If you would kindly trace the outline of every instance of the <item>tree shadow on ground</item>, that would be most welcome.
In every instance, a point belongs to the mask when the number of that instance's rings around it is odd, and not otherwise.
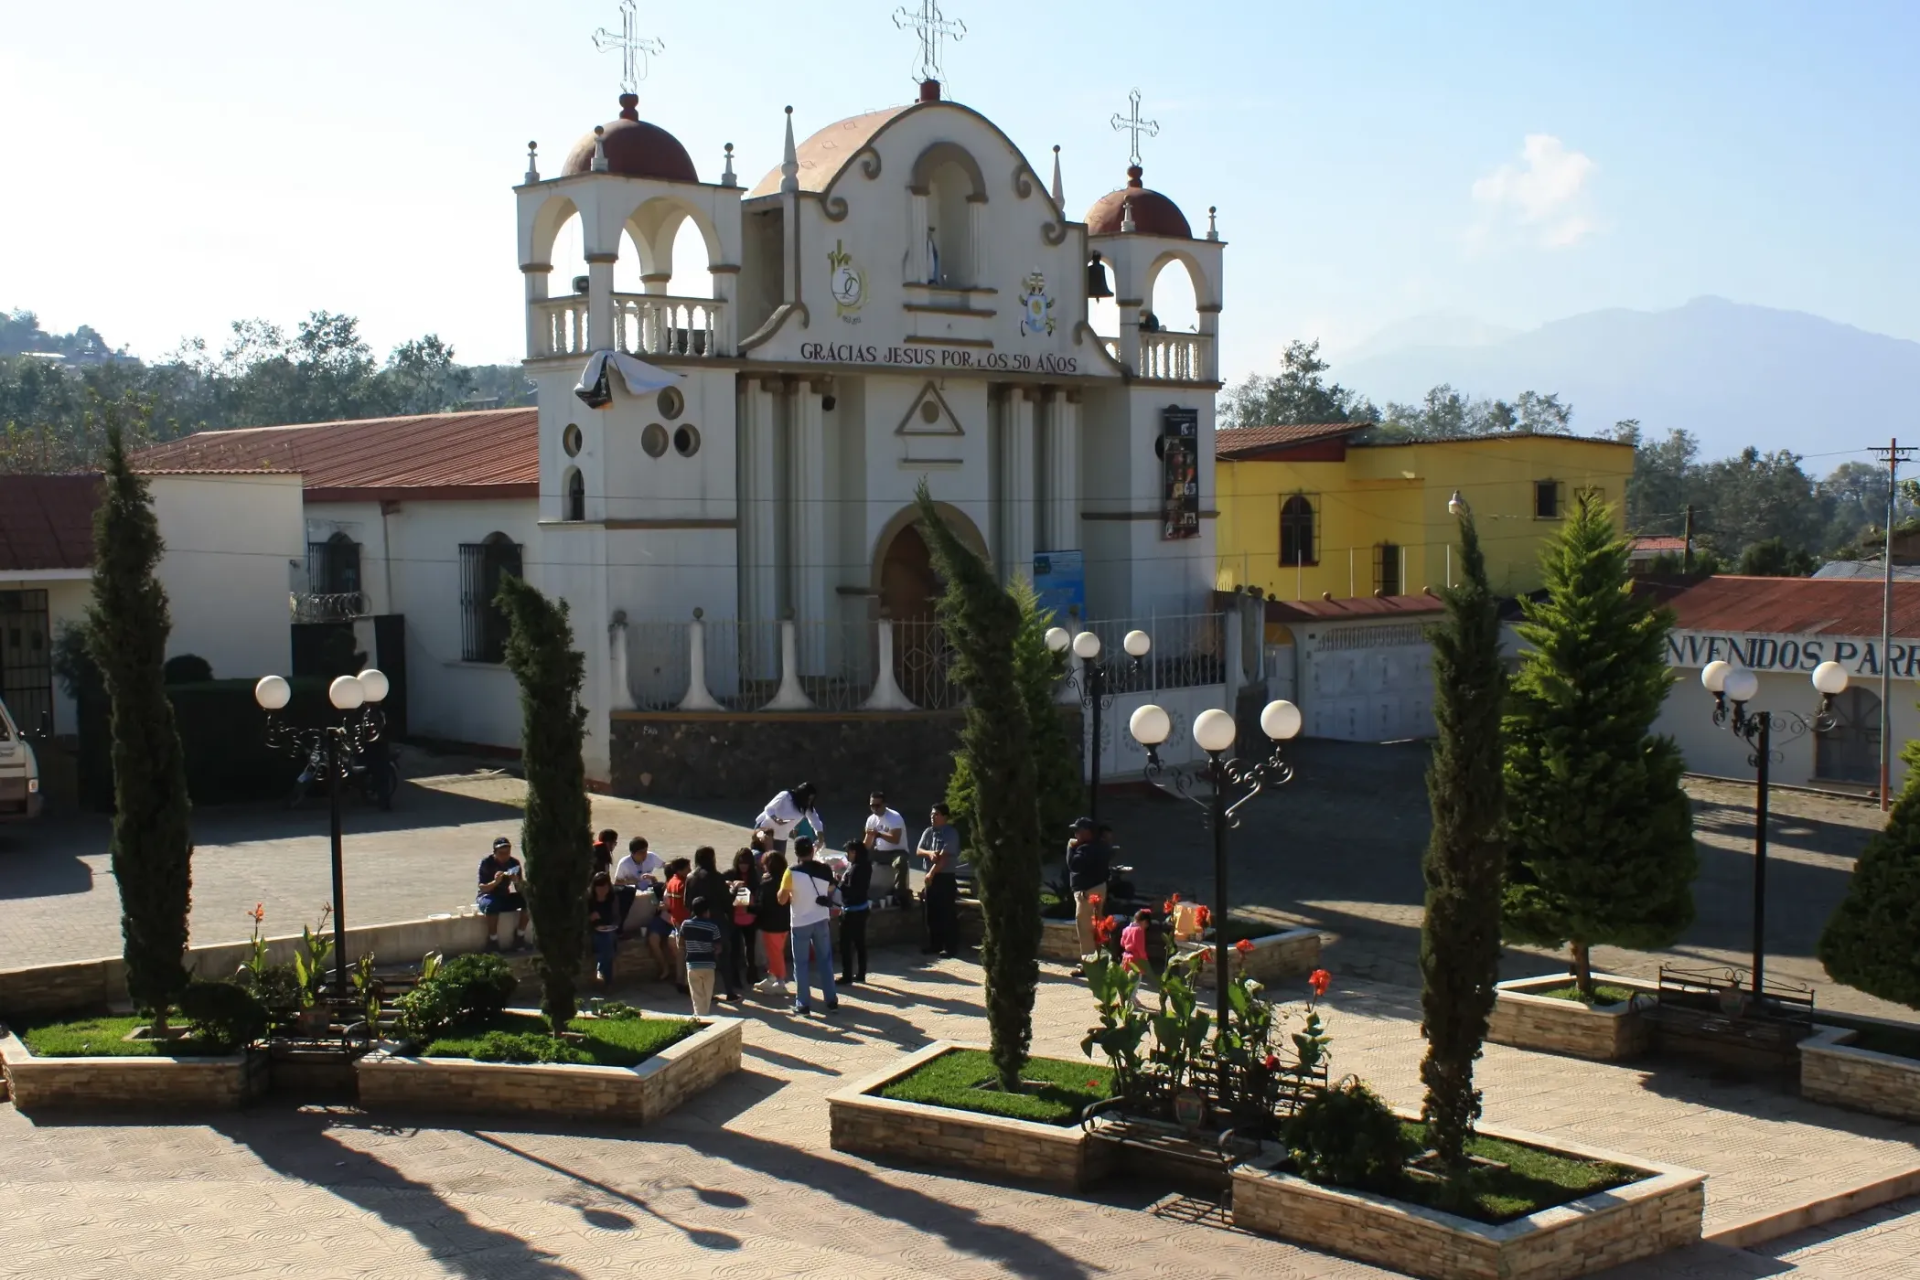
[[[1643,1072],[1641,1087],[1657,1095],[1716,1111],[1729,1112],[1772,1122],[1799,1122],[1853,1137],[1896,1142],[1920,1151],[1920,1125],[1853,1112],[1800,1098],[1796,1079],[1789,1072],[1777,1075],[1721,1068],[1707,1062],[1662,1055],[1627,1064]]]
[[[689,1242],[701,1248],[718,1251],[733,1251],[741,1248],[741,1238],[726,1232],[686,1226],[655,1207],[646,1200],[589,1177],[489,1134],[469,1131],[467,1136],[574,1181],[608,1199],[617,1201],[639,1210],[659,1223],[683,1234]],[[590,1204],[576,1203],[571,1206],[581,1211],[584,1220],[600,1229],[631,1230],[634,1222],[618,1212]],[[752,1203],[748,1197],[735,1192],[695,1187],[695,1191],[704,1203],[720,1208],[739,1209]]]

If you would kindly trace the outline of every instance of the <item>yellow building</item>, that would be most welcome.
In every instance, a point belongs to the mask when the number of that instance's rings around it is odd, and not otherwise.
[[[1583,490],[1614,506],[1616,522],[1624,527],[1623,502],[1635,455],[1631,445],[1569,436],[1517,433],[1477,438],[1395,444],[1367,444],[1353,438],[1365,423],[1241,428],[1216,432],[1218,588],[1257,587],[1278,601],[1410,595],[1448,585],[1457,575],[1453,552],[1456,523],[1447,508],[1453,492],[1459,492],[1476,516],[1493,589],[1501,595],[1521,595],[1540,587],[1539,550]]]

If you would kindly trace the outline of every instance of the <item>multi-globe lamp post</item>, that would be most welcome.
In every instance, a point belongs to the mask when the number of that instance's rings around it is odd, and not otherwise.
[[[291,725],[282,714],[291,700],[292,690],[286,678],[267,674],[256,683],[255,700],[267,714],[267,742],[270,747],[293,755],[305,765],[325,772],[329,797],[336,995],[345,999],[350,993],[347,956],[342,845],[341,784],[351,771],[354,759],[382,735],[385,720],[380,707],[391,689],[387,675],[372,667],[357,675],[336,677],[328,686],[328,701],[340,715],[335,723],[312,726]]]
[[[1100,661],[1102,642],[1097,634],[1086,629],[1073,636],[1064,628],[1055,626],[1045,633],[1045,642],[1050,651],[1060,654],[1070,649],[1080,661],[1078,673],[1069,672],[1065,683],[1077,692],[1082,702],[1091,711],[1091,739],[1088,816],[1097,824],[1101,755],[1102,712],[1111,704],[1111,664]],[[1134,629],[1124,636],[1122,646],[1129,660],[1125,669],[1129,672],[1138,672],[1152,647],[1151,637],[1145,631]]]
[[[1154,703],[1139,707],[1129,719],[1129,733],[1147,750],[1146,781],[1162,791],[1193,802],[1202,809],[1213,840],[1215,921],[1214,940],[1217,1034],[1227,1027],[1230,1007],[1228,830],[1238,825],[1240,809],[1264,790],[1290,782],[1294,770],[1284,757],[1284,744],[1299,734],[1303,719],[1296,705],[1286,700],[1270,701],[1258,717],[1261,730],[1272,746],[1267,758],[1248,763],[1230,755],[1239,735],[1234,716],[1219,708],[1204,710],[1194,720],[1191,733],[1207,760],[1192,773],[1166,768],[1159,751],[1173,730],[1169,712]],[[1223,1107],[1230,1104],[1230,1077],[1224,1054],[1221,1059],[1220,1100]]]
[[[1767,862],[1767,835],[1771,763],[1776,757],[1773,736],[1797,737],[1810,731],[1817,734],[1831,731],[1838,723],[1832,709],[1833,699],[1848,687],[1848,674],[1840,664],[1832,661],[1821,662],[1809,675],[1820,702],[1818,710],[1811,718],[1792,712],[1748,710],[1759,691],[1759,678],[1756,672],[1718,660],[1707,663],[1701,671],[1701,683],[1716,699],[1711,719],[1716,726],[1729,728],[1750,746],[1749,763],[1756,771],[1756,797],[1755,804],[1751,992],[1756,1005],[1764,999],[1764,980]]]

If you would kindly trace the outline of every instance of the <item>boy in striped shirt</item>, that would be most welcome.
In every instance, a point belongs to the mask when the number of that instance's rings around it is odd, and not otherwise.
[[[704,1016],[708,1013],[714,989],[722,936],[720,926],[713,920],[711,902],[705,897],[697,897],[690,904],[691,916],[680,926],[679,933],[684,956],[693,1011],[696,1016]]]

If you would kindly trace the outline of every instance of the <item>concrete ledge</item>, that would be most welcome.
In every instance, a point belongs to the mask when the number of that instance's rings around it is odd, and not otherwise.
[[[702,1029],[631,1068],[587,1065],[486,1063],[460,1059],[406,1057],[382,1050],[365,1055],[354,1064],[360,1104],[370,1109],[390,1107],[489,1114],[615,1119],[636,1124],[651,1123],[740,1069],[743,1021],[738,1018],[701,1019]]]
[[[1322,943],[1322,936],[1316,929],[1300,928],[1253,938],[1251,951],[1242,952],[1233,947],[1228,948],[1230,968],[1234,975],[1244,974],[1270,988],[1283,980],[1305,976],[1319,966]],[[1202,968],[1199,978],[1201,988],[1212,989],[1214,966],[1210,964]]]
[[[1566,1280],[1699,1242],[1704,1205],[1704,1174],[1523,1132],[1481,1126],[1480,1134],[1645,1170],[1645,1179],[1495,1226],[1368,1193],[1320,1186],[1287,1173],[1243,1164],[1233,1172],[1233,1224],[1428,1280]]]
[[[1078,1124],[1060,1126],[879,1097],[878,1090],[952,1049],[985,1049],[983,1045],[937,1041],[830,1095],[828,1099],[832,1149],[873,1159],[951,1168],[996,1179],[1012,1178],[1068,1190],[1081,1190],[1108,1173],[1109,1145],[1094,1143]]]
[[[1539,991],[1567,986],[1573,981],[1571,975],[1559,974],[1499,982],[1487,1037],[1492,1042],[1535,1051],[1560,1054],[1598,1061],[1623,1061],[1643,1054],[1649,1046],[1650,1028],[1642,1015],[1644,1007],[1638,998],[1618,1004],[1587,1006],[1578,1001],[1534,994]],[[1640,980],[1608,974],[1595,974],[1595,982],[1651,994],[1656,988]]]
[[[112,1056],[45,1058],[32,1055],[23,1042],[9,1032],[0,1032],[0,1062],[13,1103],[25,1114],[44,1109],[148,1110],[235,1109],[266,1092],[269,1078],[268,1057],[257,1050],[216,1057],[132,1057]]]
[[[1703,1238],[1706,1243],[1732,1248],[1744,1248],[1845,1218],[1875,1207],[1920,1194],[1920,1164],[1915,1169],[1844,1191],[1824,1195],[1723,1228]]]
[[[1800,1094],[1807,1099],[1866,1113],[1909,1121],[1920,1121],[1920,1061],[1854,1047],[1855,1030],[1824,1026],[1800,1045]]]

